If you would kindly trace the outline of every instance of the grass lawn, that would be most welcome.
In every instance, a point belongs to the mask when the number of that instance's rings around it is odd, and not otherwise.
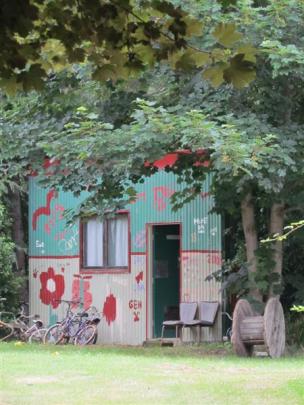
[[[20,405],[37,404],[41,405],[128,404],[232,404],[283,405],[304,404],[304,356],[284,358],[277,360],[265,358],[243,359],[237,358],[221,345],[207,345],[200,347],[139,347],[135,348],[125,347],[94,347],[76,348],[71,346],[59,347],[32,345],[17,345],[13,343],[0,343],[0,405]]]

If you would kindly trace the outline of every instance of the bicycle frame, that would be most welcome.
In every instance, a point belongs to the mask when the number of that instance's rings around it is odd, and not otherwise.
[[[0,318],[1,318],[3,314],[10,315],[12,320],[8,322],[3,321],[0,319],[0,328],[9,330],[9,333],[7,335],[0,339],[1,342],[10,338],[10,337],[14,337],[23,341],[29,340],[30,335],[44,326],[41,320],[34,320],[34,324],[29,327],[25,320],[28,320],[36,316],[28,316],[21,314],[17,317],[11,312],[4,311],[0,313]]]

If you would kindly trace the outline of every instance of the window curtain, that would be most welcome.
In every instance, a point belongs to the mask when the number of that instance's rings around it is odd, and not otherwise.
[[[91,219],[86,224],[86,236],[85,240],[86,264],[87,267],[99,267],[103,266],[103,223],[95,219]]]
[[[128,266],[128,217],[125,215],[117,215],[116,219],[110,219],[108,222],[108,266],[113,267]]]

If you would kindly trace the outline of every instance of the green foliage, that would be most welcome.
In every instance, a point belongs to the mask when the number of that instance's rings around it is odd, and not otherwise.
[[[94,202],[102,201],[103,210],[118,208],[112,205],[126,202],[125,193],[129,187],[129,182],[137,182],[143,177],[151,174],[156,170],[145,165],[145,161],[152,161],[159,158],[168,151],[173,151],[179,148],[187,149],[192,152],[187,156],[182,156],[171,170],[179,175],[180,180],[190,185],[174,195],[172,201],[176,209],[200,193],[203,180],[208,170],[205,163],[211,164],[214,174],[214,182],[220,185],[230,179],[239,193],[245,192],[249,182],[257,182],[262,191],[268,194],[281,190],[281,172],[273,174],[273,183],[269,182],[269,167],[274,163],[286,172],[295,170],[293,161],[294,147],[283,149],[276,136],[261,133],[251,140],[246,132],[238,130],[233,122],[220,125],[210,120],[201,111],[190,111],[177,115],[162,107],[156,107],[151,103],[140,101],[137,102],[138,107],[132,115],[133,119],[130,125],[117,128],[97,120],[89,111],[77,110],[60,131],[48,128],[41,135],[43,139],[53,139],[52,144],[41,140],[37,145],[52,159],[61,161],[54,171],[54,176],[46,181],[54,186],[60,185],[66,190],[70,189],[76,193],[87,190],[91,193],[91,198]],[[196,161],[200,161],[200,165],[190,166]],[[202,154],[202,148],[207,152]]]
[[[75,63],[88,63],[93,67],[92,78],[101,81],[125,79],[138,74],[147,67],[153,66],[156,62],[168,60],[175,69],[190,69],[224,61],[226,66],[237,74],[237,67],[233,61],[233,56],[224,55],[213,62],[206,52],[192,45],[191,38],[202,35],[202,24],[200,20],[183,11],[181,7],[175,7],[172,3],[162,0],[139,1],[127,0],[73,0],[36,1],[32,0],[12,0],[8,3],[3,1],[0,6],[0,37],[2,46],[0,52],[0,85],[9,94],[13,94],[18,90],[41,89],[46,78],[52,73],[59,72]],[[228,48],[242,37],[236,32],[234,24],[222,25],[214,29],[214,35],[218,42]],[[253,70],[253,65],[243,65],[243,70]],[[244,84],[248,83],[254,76],[250,74]],[[230,51],[237,56],[241,54]]]
[[[304,312],[304,306],[302,305],[294,305],[291,309],[291,311],[300,312]]]
[[[294,314],[289,314],[287,317],[287,340],[291,343],[289,344],[293,344],[297,346],[303,346],[304,342],[304,306],[302,305],[293,305],[291,309],[289,310],[294,312]]]
[[[175,1],[174,9],[181,5],[196,17],[168,30],[175,30],[179,39],[185,36],[187,44],[159,55],[156,60],[164,59],[168,62],[140,74],[123,84],[114,78],[120,77],[121,64],[126,64],[126,48],[108,54],[104,66],[104,51],[96,47],[91,51],[97,58],[86,57],[91,63],[74,66],[69,70],[59,71],[65,64],[69,50],[64,49],[59,38],[47,40],[45,63],[51,61],[48,68],[57,72],[46,82],[46,89],[38,94],[33,92],[13,98],[3,98],[1,103],[0,140],[0,159],[1,187],[7,187],[11,181],[20,185],[21,176],[29,172],[29,162],[38,171],[46,153],[54,161],[60,158],[61,165],[53,168],[55,175],[48,179],[49,186],[60,186],[78,193],[89,190],[91,196],[77,214],[103,213],[124,205],[135,194],[129,182],[138,182],[155,171],[152,166],[144,165],[171,151],[187,148],[191,153],[183,155],[172,169],[186,185],[182,193],[172,196],[176,209],[199,193],[209,162],[215,173],[212,186],[218,212],[232,215],[236,222],[240,223],[240,202],[249,190],[253,196],[259,237],[265,239],[268,234],[270,206],[275,202],[282,201],[288,209],[303,208],[302,191],[304,187],[303,158],[303,121],[304,81],[301,56],[303,52],[303,5],[298,1],[258,2],[239,1],[236,7],[226,4],[224,10],[218,2]],[[150,32],[151,41],[145,45],[137,34],[132,44],[135,53],[145,66],[152,65],[154,54],[168,46],[168,38]],[[268,291],[265,283],[272,279],[270,263],[258,258],[266,272],[259,280],[263,291]],[[167,14],[158,21],[162,24],[176,18],[172,6],[167,6],[158,12]],[[108,77],[112,80],[101,86],[89,80],[92,73],[104,81]],[[245,90],[239,91],[240,87],[256,72],[256,78]],[[137,63],[127,67],[128,75],[143,69]],[[237,244],[243,246],[243,236],[238,236]],[[193,165],[198,159],[202,165]],[[90,6],[85,16],[92,12]],[[138,98],[146,101],[132,102]]]
[[[266,242],[281,241],[285,240],[293,233],[299,230],[304,227],[304,220],[299,220],[301,221],[292,222],[288,225],[284,227],[284,233],[280,234],[275,234],[268,238],[261,241],[265,243]]]
[[[273,259],[273,246],[269,245],[261,245],[255,252],[256,259],[257,263],[257,269],[256,273],[251,275],[256,286],[261,293],[266,297],[268,297],[270,292],[270,287],[271,287],[275,295],[280,295],[282,291],[281,278],[280,274],[272,271],[274,267],[275,263]]]
[[[274,293],[279,295],[282,292],[281,279],[277,273],[271,272],[275,264],[273,260],[272,249],[270,245],[263,245],[256,251],[257,265],[257,269],[255,273],[249,272],[244,246],[239,244],[237,251],[233,258],[225,261],[221,269],[218,270],[206,278],[207,282],[213,279],[221,283],[221,291],[226,293],[227,296],[234,296],[237,298],[245,298],[254,305],[257,310],[262,310],[261,305],[259,305],[251,295],[251,291],[258,289],[264,297],[268,297],[270,286],[274,291]]]
[[[288,313],[285,315],[286,323],[286,336],[287,344],[296,346],[297,347],[303,347],[304,343],[304,314],[302,308],[299,312],[296,309],[294,313]]]
[[[0,200],[0,297],[5,299],[5,301],[0,301],[0,310],[6,309],[11,311],[17,308],[19,300],[18,296],[22,281],[22,279],[14,274],[13,269],[15,261],[15,257],[14,250],[15,246],[9,236],[10,224],[6,210],[2,202]]]

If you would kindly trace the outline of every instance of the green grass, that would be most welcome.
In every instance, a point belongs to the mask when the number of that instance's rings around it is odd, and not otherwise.
[[[0,405],[19,405],[37,404],[41,405],[128,404],[241,404],[274,405],[287,404],[304,404],[304,356],[284,358],[275,360],[266,358],[240,359],[231,354],[223,345],[207,345],[200,347],[178,347],[174,348],[144,347],[97,347],[76,348],[71,346],[61,347],[18,345],[3,342],[0,346]]]

